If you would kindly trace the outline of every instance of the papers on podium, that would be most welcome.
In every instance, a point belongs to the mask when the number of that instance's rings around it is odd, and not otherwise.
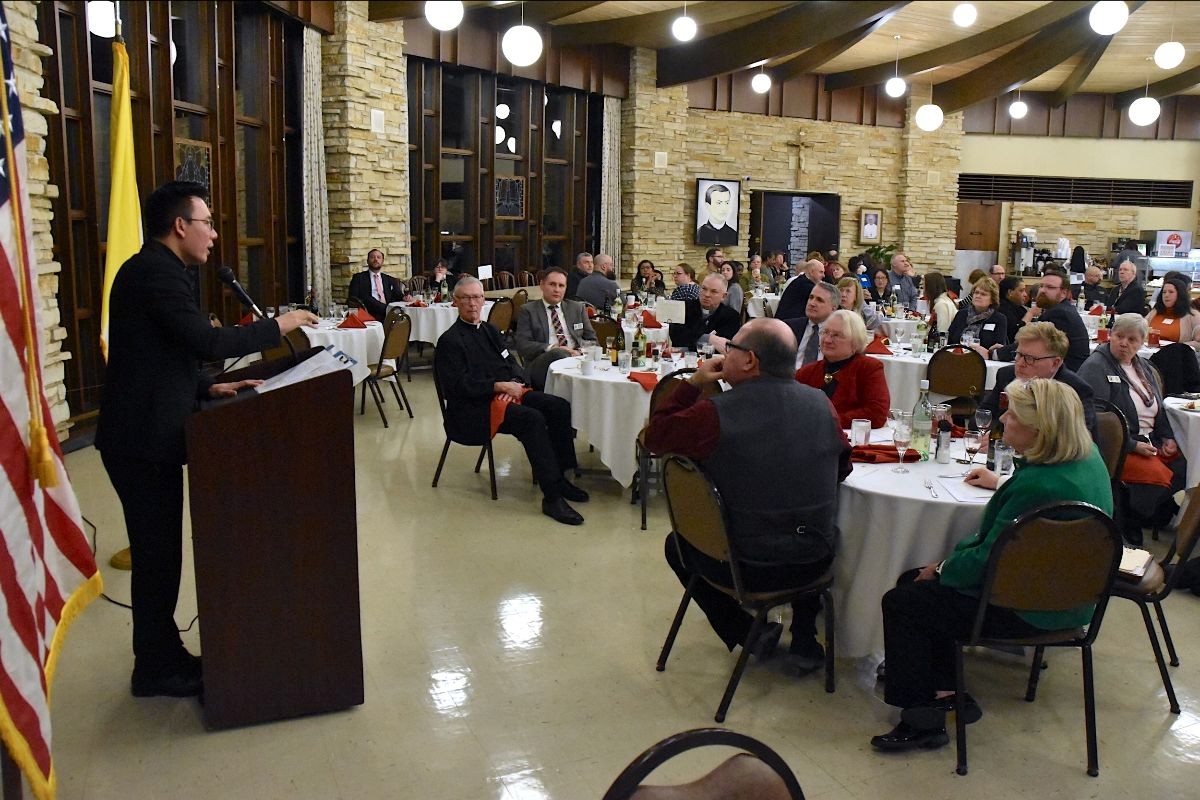
[[[265,381],[254,390],[260,394],[289,386],[322,375],[344,369],[350,370],[356,384],[363,380],[370,371],[356,359],[340,350],[335,350],[332,344],[320,352],[293,367]]]

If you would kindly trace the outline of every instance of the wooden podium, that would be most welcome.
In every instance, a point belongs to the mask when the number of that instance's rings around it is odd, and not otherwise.
[[[207,727],[218,729],[341,709],[364,702],[357,558],[353,425],[353,391],[349,371],[341,370],[260,395],[249,393],[191,416],[187,425],[188,478],[205,691],[204,711]]]

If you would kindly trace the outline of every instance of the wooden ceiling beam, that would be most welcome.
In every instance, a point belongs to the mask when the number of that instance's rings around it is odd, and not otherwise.
[[[1134,100],[1147,95],[1159,99],[1177,94],[1200,84],[1200,65],[1156,82],[1150,83],[1148,87],[1143,83],[1137,87],[1114,95],[1114,106],[1118,109],[1128,107]]]
[[[705,39],[657,50],[657,86],[663,88],[738,71],[763,60],[793,53],[810,48],[829,38],[835,38],[859,28],[883,14],[893,13],[908,2],[866,0],[850,3],[827,0],[811,0],[805,3],[792,6],[759,21]]]
[[[615,43],[619,44],[651,46],[657,48],[671,44],[674,40],[670,33],[671,23],[682,14],[682,7],[592,22],[556,25],[551,30],[552,44],[557,47]],[[706,26],[733,22],[737,24],[754,21],[781,8],[796,4],[785,0],[745,0],[741,2],[704,2],[688,7],[688,14],[696,23],[702,36]]]
[[[1080,89],[1083,83],[1093,70],[1111,42],[1112,36],[1102,36],[1086,49],[1082,54],[1079,62],[1068,77],[1048,99],[1050,107],[1062,106],[1069,98]]]
[[[797,56],[767,71],[774,82],[781,83],[795,77],[813,72],[870,35],[893,15],[889,13],[880,15],[877,19],[843,35],[815,45]]]
[[[524,4],[524,19],[527,24],[535,25],[551,23],[570,16],[601,4],[604,0],[586,0],[579,2],[540,2]],[[514,3],[503,7],[496,8],[495,11],[506,24],[517,24],[522,12],[520,3]]]
[[[938,48],[899,60],[899,74],[906,77],[977,56],[1037,33],[1047,27],[1091,7],[1094,3],[1086,1],[1060,0],[1043,5],[1031,12],[980,33]],[[831,90],[881,83],[895,74],[896,66],[895,61],[887,61],[868,67],[825,75],[825,89]]]
[[[535,25],[549,23],[575,14],[601,4],[602,0],[583,0],[575,2],[542,2],[525,4],[524,15],[526,22]],[[368,4],[368,19],[373,22],[424,18],[424,2],[418,2],[383,0],[374,0]],[[520,3],[515,3],[493,9],[492,4],[483,0],[468,0],[464,4],[468,14],[473,9],[484,8],[508,16],[520,16]]]

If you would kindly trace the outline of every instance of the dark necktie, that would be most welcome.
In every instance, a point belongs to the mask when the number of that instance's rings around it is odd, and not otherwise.
[[[817,360],[819,353],[819,326],[814,325],[810,336],[805,348],[803,359],[803,363],[807,364]]]
[[[569,348],[569,343],[565,334],[565,330],[559,312],[559,305],[550,306],[552,319],[555,333],[557,337],[559,346],[565,348]]]

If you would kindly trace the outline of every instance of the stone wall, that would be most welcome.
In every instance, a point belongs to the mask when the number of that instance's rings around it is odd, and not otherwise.
[[[64,439],[69,427],[66,421],[70,414],[66,398],[64,364],[72,355],[62,348],[67,332],[62,326],[58,299],[60,264],[54,260],[51,224],[53,217],[52,202],[58,195],[58,187],[49,182],[49,164],[45,157],[48,117],[58,115],[57,105],[43,97],[43,58],[51,54],[50,49],[38,41],[37,4],[32,2],[14,2],[6,5],[12,52],[25,127],[28,171],[27,179],[34,250],[32,256],[36,265],[39,312],[42,325],[41,337],[44,388],[59,437]]]
[[[1130,236],[1136,237],[1139,233],[1139,209],[1131,206],[1108,206],[1073,204],[1015,203],[1011,204],[1008,229],[1005,233],[1009,241],[1015,240],[1016,233],[1027,226],[1036,230],[1040,247],[1053,249],[1058,236],[1067,236],[1072,247],[1083,246],[1089,255],[1100,257],[1109,252],[1109,239],[1113,237]]]
[[[724,249],[728,258],[747,259],[751,191],[763,189],[837,192],[841,197],[840,237],[844,259],[862,250],[857,237],[861,207],[883,208],[882,243],[897,243],[919,266],[952,266],[957,210],[958,143],[962,135],[961,114],[949,116],[942,130],[928,134],[911,125],[901,129],[688,108],[686,88],[657,89],[655,52],[638,48],[632,52],[629,94],[622,106],[622,245],[627,271],[643,257],[663,266],[683,259],[697,267],[703,264],[706,247],[694,244],[696,179],[704,177],[742,180],[739,210],[740,245]],[[667,154],[666,167],[653,166],[656,151]]]
[[[367,1],[337,2],[334,34],[325,37],[322,44],[323,88],[322,99],[325,130],[326,167],[330,230],[330,261],[333,297],[343,299],[351,275],[365,266],[366,253],[375,246],[386,253],[385,272],[400,276],[411,274],[408,175],[408,115],[406,61],[403,54],[404,40],[402,22],[369,22]],[[385,133],[371,131],[371,109],[385,112]]]

